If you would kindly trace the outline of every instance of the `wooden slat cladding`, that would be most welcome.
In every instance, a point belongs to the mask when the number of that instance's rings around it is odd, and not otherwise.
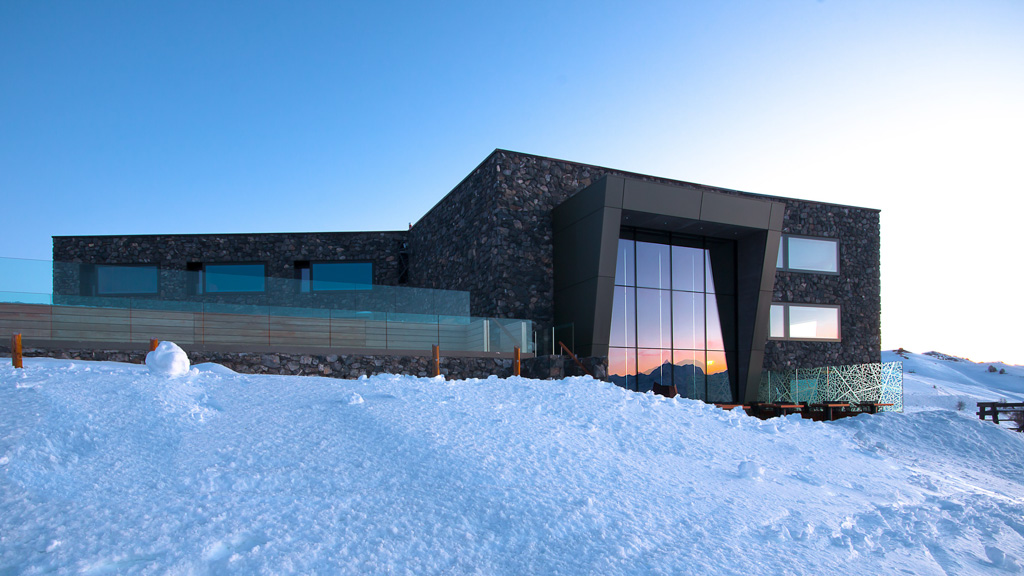
[[[257,315],[117,308],[100,308],[0,303],[0,333],[21,333],[27,339],[140,343],[155,339],[194,345],[246,345],[330,348],[355,348],[429,351],[436,343],[444,351],[484,351],[484,322],[479,320],[468,323],[393,322],[360,318],[333,318],[322,316]]]
[[[0,334],[6,335],[21,333],[24,338],[50,339],[51,335],[51,306],[47,305],[13,304],[0,305]]]

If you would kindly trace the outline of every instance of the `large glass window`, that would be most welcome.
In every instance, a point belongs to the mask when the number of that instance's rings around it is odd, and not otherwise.
[[[796,236],[783,235],[780,241],[780,249],[776,267],[782,270],[809,272],[839,273],[839,240],[824,238],[812,238]]]
[[[776,303],[771,305],[770,314],[770,326],[769,337],[775,339],[802,340],[822,340],[837,341],[841,340],[840,323],[840,310],[839,306],[819,305],[807,305],[783,303]]]
[[[265,288],[265,264],[205,264],[203,268],[203,287],[205,292],[213,293],[263,292]]]
[[[619,242],[614,291],[609,356],[609,372],[611,380],[630,389],[641,391],[651,390],[654,384],[669,386],[674,385],[682,396],[710,401],[733,401],[734,394],[728,371],[728,356],[735,347],[726,345],[727,338],[734,338],[735,330],[722,330],[719,309],[723,305],[735,309],[735,245],[730,242],[625,229]],[[712,261],[720,268],[712,274]],[[721,285],[716,293],[716,277]]]
[[[96,265],[96,295],[133,295],[154,294],[158,293],[158,266],[120,266]]]

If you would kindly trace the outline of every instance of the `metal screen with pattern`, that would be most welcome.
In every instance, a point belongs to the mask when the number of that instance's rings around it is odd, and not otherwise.
[[[759,402],[780,403],[820,402],[829,401],[856,403],[865,402],[889,403],[893,406],[881,408],[885,411],[903,412],[903,371],[902,362],[890,362],[855,365],[799,369],[776,372],[762,372],[758,396]]]

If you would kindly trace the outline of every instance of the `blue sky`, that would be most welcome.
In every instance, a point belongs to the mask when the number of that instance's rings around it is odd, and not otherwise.
[[[7,0],[0,7],[0,257],[49,258],[51,235],[404,229],[418,218],[496,147],[749,191],[883,209],[883,346],[942,351],[982,360],[1024,361],[1020,219],[1024,202],[1024,3],[1017,1],[828,1],[415,3],[269,2],[36,2]]]

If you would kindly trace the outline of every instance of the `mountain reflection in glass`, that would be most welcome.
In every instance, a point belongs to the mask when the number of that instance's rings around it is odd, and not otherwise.
[[[676,387],[680,396],[714,402],[730,402],[734,400],[728,372],[726,347],[720,322],[719,299],[734,299],[733,292],[726,290],[726,295],[716,295],[709,250],[702,239],[670,237],[626,230],[618,248],[609,348],[609,374],[612,381],[627,388],[643,392],[651,390],[654,384]]]

